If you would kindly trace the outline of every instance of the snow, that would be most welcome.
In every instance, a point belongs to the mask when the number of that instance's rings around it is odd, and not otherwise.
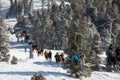
[[[4,19],[6,16],[5,12],[6,14],[9,10],[10,6],[10,1],[8,0],[0,0],[0,8],[1,6],[0,11],[0,17],[1,15]]]
[[[33,6],[34,10],[38,10],[42,8],[41,6],[42,6],[41,2],[42,4],[42,0],[33,0],[34,4]],[[45,5],[44,3],[44,9],[45,9],[49,8],[47,6],[48,4],[47,0],[44,0]],[[62,0],[52,0],[55,2],[59,5],[60,5],[61,1]],[[68,2],[65,2],[65,4],[69,4],[70,5]]]
[[[45,56],[37,56],[37,53],[35,51],[33,52],[34,56],[34,58],[32,59],[29,58],[29,47],[28,47],[29,45],[23,42],[17,42],[15,35],[13,35],[9,34],[11,43],[11,48],[9,54],[11,54],[11,56],[10,61],[13,55],[17,57],[18,59],[18,64],[14,65],[13,66],[10,62],[6,63],[4,62],[0,63],[0,80],[30,80],[31,76],[32,76],[37,72],[41,73],[45,76],[47,80],[64,80],[62,79],[69,80],[77,80],[79,79],[75,79],[68,76],[69,75],[61,66],[61,65],[56,63],[54,57],[55,53],[58,52],[60,53],[64,51],[60,50],[51,50],[53,54],[52,57],[52,62],[46,61],[44,57]],[[27,47],[27,51],[25,53],[25,47]],[[46,50],[48,51],[47,48]]]
[[[41,9],[42,3],[41,5],[41,0],[33,0],[34,4],[33,6],[35,11],[36,10]]]
[[[120,80],[120,73],[118,73],[110,72],[112,73],[108,72],[98,72],[96,71],[92,73],[90,80]]]
[[[52,62],[46,61],[44,57],[45,56],[37,56],[37,55],[36,51],[33,52],[34,56],[31,60],[29,57],[29,45],[27,43],[23,42],[17,42],[16,36],[9,33],[10,45],[10,50],[9,54],[11,55],[10,61],[11,59],[13,55],[17,57],[18,59],[18,64],[14,65],[11,64],[9,60],[9,62],[0,62],[0,80],[30,80],[33,75],[37,72],[41,73],[45,76],[46,80],[74,80],[78,80],[80,79],[71,78],[65,69],[62,68],[60,64],[55,63],[55,61],[54,56],[56,52],[58,52],[60,53],[64,51],[60,50],[51,50],[53,54],[52,57]],[[97,71],[93,71],[91,76],[87,78],[83,78],[83,80],[120,80],[120,73],[118,72],[109,72]],[[15,23],[16,25],[16,20],[15,18],[11,18],[9,19],[5,19],[5,22],[8,27],[14,27]],[[1,0],[5,2],[5,4],[2,9],[4,12],[4,14],[8,11],[9,7],[9,0]],[[38,0],[34,0],[34,9],[36,9],[40,8],[39,3],[41,2]],[[105,57],[106,59],[105,53],[102,53],[104,54],[99,56],[103,58],[102,60],[104,61]],[[27,48],[26,53],[25,51],[25,47]],[[48,51],[50,50],[46,49],[44,50]],[[6,15],[2,15],[3,17]]]

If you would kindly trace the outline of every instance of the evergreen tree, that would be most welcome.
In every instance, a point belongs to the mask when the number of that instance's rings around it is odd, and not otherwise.
[[[0,23],[0,61],[6,61],[6,63],[9,59],[9,55],[7,54],[9,51],[9,40],[5,29],[3,25],[2,27]]]
[[[120,27],[120,16],[119,11],[120,13],[118,2],[119,4],[119,0],[100,0],[102,1],[96,0],[69,0],[70,4],[71,5],[66,5],[63,0],[62,0],[60,5],[53,3],[51,4],[52,6],[50,7],[50,0],[48,6],[49,10],[45,10],[44,5],[44,0],[40,0],[42,1],[42,11],[40,12],[39,10],[29,14],[29,18],[28,18],[30,21],[34,26],[31,31],[32,38],[33,42],[39,46],[37,47],[43,48],[54,49],[52,48],[56,47],[56,49],[64,49],[66,54],[67,52],[68,54],[68,58],[66,61],[66,65],[69,69],[72,75],[73,74],[74,74],[78,76],[80,74],[85,75],[85,76],[90,74],[92,70],[98,70],[99,58],[98,56],[101,52],[102,54],[101,50],[105,52],[109,44],[114,43],[114,45],[119,44],[120,42],[119,40],[120,36],[119,31],[120,33],[119,25]],[[85,62],[82,68],[79,66],[76,67],[71,59],[71,56],[73,52],[73,50],[78,52],[79,57],[80,56],[82,55],[86,56],[84,59]],[[22,23],[22,27],[26,25],[26,21],[25,19],[21,17],[20,21],[18,23],[20,26]],[[81,68],[83,71],[84,72],[81,72]],[[54,1],[52,0],[51,0],[52,3]]]

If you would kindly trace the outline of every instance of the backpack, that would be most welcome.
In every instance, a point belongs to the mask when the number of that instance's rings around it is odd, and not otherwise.
[[[51,57],[52,53],[50,52],[49,51],[48,56]]]
[[[55,55],[56,60],[57,59],[60,59],[60,55]]]
[[[43,54],[46,56],[48,56],[48,53],[46,52]]]
[[[78,60],[78,56],[76,54],[74,57],[74,60]]]
[[[113,55],[113,51],[109,49],[108,49],[106,53],[107,57],[112,57]]]
[[[78,55],[72,55],[72,60],[78,60],[78,58],[79,60]]]
[[[63,54],[62,52],[61,57],[64,58],[64,53]]]
[[[116,55],[116,54],[113,50],[109,50],[110,57],[115,57]]]

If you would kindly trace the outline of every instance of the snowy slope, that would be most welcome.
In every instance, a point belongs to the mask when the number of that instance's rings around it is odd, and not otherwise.
[[[61,65],[55,63],[55,61],[54,56],[56,52],[63,52],[61,51],[56,51],[52,50],[53,54],[52,62],[46,61],[44,57],[45,56],[40,56],[38,57],[35,51],[34,51],[33,55],[34,53],[34,58],[32,59],[29,58],[29,45],[23,42],[20,42],[18,43],[15,37],[15,35],[13,35],[9,34],[10,38],[10,46],[11,46],[9,54],[11,54],[11,58],[14,54],[18,59],[18,64],[16,65],[11,65],[11,64],[9,61],[8,63],[2,62],[0,64],[0,80],[30,80],[31,76],[33,76],[33,74],[37,72],[41,73],[45,76],[46,80],[64,80],[62,79],[69,80],[77,80],[79,79],[75,79],[68,76],[69,75],[61,66]],[[84,80],[120,80],[120,73],[110,72],[105,72],[96,71],[92,72],[92,73],[91,77],[87,78],[82,79]],[[5,17],[5,13],[8,11],[9,7],[10,3],[9,5],[9,0],[2,0],[5,4],[2,9],[3,11],[2,16]],[[7,26],[9,27],[13,27],[16,23],[16,19],[6,19],[5,21]],[[34,2],[34,9],[39,9],[41,8],[39,4],[40,4],[40,0],[33,0]],[[25,46],[27,49],[26,53],[25,51]]]
[[[51,62],[45,60],[44,56],[40,56],[38,57],[35,51],[33,54],[34,54],[34,58],[32,59],[29,58],[29,45],[23,42],[22,44],[22,42],[18,43],[16,38],[15,35],[13,35],[9,34],[10,38],[10,48],[11,46],[9,54],[11,54],[11,56],[10,61],[13,55],[17,57],[18,59],[18,64],[16,65],[11,65],[11,63],[10,62],[6,63],[4,62],[0,63],[0,80],[30,80],[31,76],[37,72],[41,73],[45,76],[47,80],[64,80],[62,79],[69,80],[77,80],[75,79],[74,79],[68,76],[68,73],[67,75],[66,70],[62,69],[61,65],[55,63],[55,59],[53,58]],[[9,19],[5,19],[5,22],[8,27],[14,27],[14,26],[16,23],[16,19],[11,18]],[[7,5],[6,9],[2,8],[4,10],[5,10],[4,14],[8,11],[10,4],[9,5],[9,0],[2,0]],[[53,52],[53,56],[54,58],[54,54],[57,52],[63,52],[61,51],[51,51]],[[34,4],[36,5],[39,1],[40,0],[36,0],[37,3]],[[26,53],[24,49],[26,47],[27,49]]]
[[[57,51],[52,50],[53,54],[52,58],[53,56],[52,62],[46,61],[44,57],[45,56],[40,56],[38,57],[35,51],[33,52],[34,56],[34,58],[32,59],[29,58],[29,49],[28,45],[23,42],[15,42],[17,41],[15,37],[15,35],[10,35],[11,44],[11,48],[9,54],[11,54],[11,58],[14,54],[18,59],[18,64],[16,65],[12,65],[9,63],[0,63],[0,80],[30,80],[31,76],[37,72],[41,73],[45,76],[47,80],[64,80],[62,79],[69,80],[77,80],[79,79],[74,79],[68,76],[69,74],[65,72],[67,71],[63,69],[60,64],[56,64],[55,61],[54,56],[56,51],[57,52],[63,52],[59,50]],[[27,51],[25,53],[24,47],[27,47]]]

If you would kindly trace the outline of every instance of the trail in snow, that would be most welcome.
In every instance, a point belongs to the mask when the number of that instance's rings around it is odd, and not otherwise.
[[[54,61],[54,56],[56,51],[55,51],[53,50],[52,49],[53,54],[52,58],[53,56],[52,62],[46,61],[44,57],[45,56],[40,56],[38,57],[36,52],[35,51],[33,52],[34,56],[34,58],[32,59],[29,58],[29,46],[28,48],[26,52],[25,53],[24,47],[20,47],[23,46],[27,46],[29,45],[25,45],[24,42],[17,42],[16,37],[15,39],[15,35],[10,35],[10,41],[12,42],[11,44],[11,48],[9,54],[11,54],[11,58],[14,54],[18,59],[18,64],[16,65],[12,65],[9,63],[0,63],[0,79],[3,80],[30,80],[31,76],[37,72],[42,73],[45,77],[48,80],[64,80],[62,79],[69,80],[79,80],[77,79],[76,79],[69,77],[66,71],[66,70],[63,69],[60,64],[56,64],[55,59]],[[57,52],[61,52],[59,51],[57,51]]]
[[[34,56],[34,58],[32,59],[29,58],[29,45],[27,43],[23,42],[17,42],[17,40],[15,36],[16,35],[13,35],[9,33],[10,43],[10,50],[9,54],[11,55],[10,61],[12,57],[12,56],[16,56],[18,59],[18,64],[16,65],[11,65],[9,61],[9,63],[0,63],[0,80],[30,80],[31,76],[37,72],[42,73],[45,77],[48,80],[64,80],[62,79],[69,80],[79,80],[77,79],[76,79],[69,77],[67,72],[65,71],[67,70],[62,69],[61,65],[55,63],[55,61],[54,56],[56,52],[63,52],[59,50],[57,51],[52,50],[53,54],[52,58],[52,62],[46,61],[44,57],[45,56],[40,56],[38,57],[35,51],[33,52]],[[16,19],[6,19],[5,22],[8,27],[14,27],[14,26],[16,23]],[[27,48],[26,53],[25,51],[25,47]]]

